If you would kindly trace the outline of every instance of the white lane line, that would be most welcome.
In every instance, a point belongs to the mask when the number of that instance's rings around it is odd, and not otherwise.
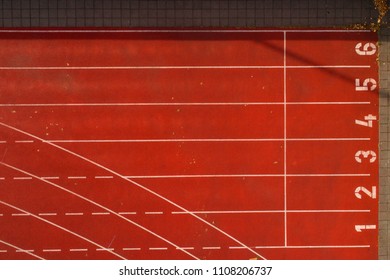
[[[156,237],[171,245],[176,248],[180,246],[167,239],[153,231],[125,217],[102,205],[79,194],[59,185],[47,180],[45,180],[33,174],[10,165],[0,161],[0,164],[9,168],[20,172],[27,175],[31,176],[48,184],[52,186],[62,190],[73,195],[94,205],[97,206],[121,219],[126,221],[135,226]],[[84,160],[100,167],[100,165],[92,161],[72,152],[54,144],[49,144],[60,149],[58,150],[63,150]],[[68,230],[71,233],[97,246],[97,247],[104,248],[104,247],[80,235],[80,236]],[[190,256],[195,259],[199,260],[199,258],[187,251],[181,250],[184,253]],[[101,167],[104,169],[114,174],[118,174],[121,178],[125,178],[123,176],[105,167]],[[41,219],[50,224],[54,225],[59,226],[49,221],[36,216],[39,219]],[[112,253],[122,259],[126,259],[119,254]],[[33,138],[45,141],[36,136],[32,135]],[[11,127],[0,122],[0,125],[5,126],[10,128]],[[31,135],[23,131],[21,132],[28,135]],[[18,207],[14,209],[19,210]],[[17,128],[13,128],[14,131]],[[0,201],[0,203],[6,203]],[[25,210],[20,212],[26,212]]]
[[[176,178],[227,178],[231,177],[234,178],[239,177],[237,178],[248,177],[284,177],[284,174],[189,174],[187,175],[132,175],[124,176],[125,178],[134,179],[153,179]],[[371,174],[286,174],[287,177],[369,177]]]
[[[0,70],[164,70],[199,69],[287,69],[325,69],[330,68],[345,69],[349,69],[370,68],[370,65],[306,65],[302,66],[298,65],[285,66],[275,65],[226,65],[222,66],[210,65],[186,65],[176,66],[172,65],[160,66],[153,66],[144,65],[140,66],[19,66],[13,67],[5,66],[1,66]]]
[[[113,179],[113,176],[95,176],[95,179]]]
[[[55,216],[58,214],[56,213],[39,213],[38,216]]]
[[[153,250],[159,251],[157,250],[168,250],[168,248],[166,247],[152,247],[148,249],[152,251]]]
[[[10,216],[29,216],[29,214],[25,213],[15,213]]]
[[[210,103],[188,102],[184,102],[182,103],[34,103],[36,104],[20,103],[16,104],[6,103],[0,104],[0,107],[53,107],[92,106],[246,106],[269,105],[284,105],[284,102],[216,102]],[[286,105],[367,105],[372,102],[358,102],[348,101],[344,102],[322,101],[316,102],[286,102]]]
[[[207,250],[217,250],[222,248],[217,246],[215,247],[202,247],[202,249]]]
[[[80,248],[81,249],[75,248],[77,249],[69,249],[70,252],[84,252],[88,251],[88,249]]]
[[[185,212],[189,212],[187,209],[164,196],[133,180],[128,179],[123,175],[107,167],[81,155],[56,144],[47,142],[43,139],[37,136],[4,123],[0,121],[0,125],[21,133],[35,139],[39,140],[67,153],[72,155],[106,171],[130,183],[131,185],[141,189],[170,204]],[[131,220],[123,216],[119,215],[110,209],[91,200],[56,184],[50,181],[44,180],[32,174],[15,167],[9,165],[1,161],[0,164],[34,177],[72,194],[93,204],[127,221],[171,245],[176,248],[181,246],[179,246],[167,239]],[[220,228],[204,219],[194,214],[190,214],[196,219],[212,228],[240,245],[245,247],[256,256],[265,260],[267,259],[261,255],[255,250],[249,247],[239,240]],[[187,251],[182,250],[182,252],[194,258],[199,260],[199,258]]]
[[[90,214],[94,215],[110,215],[110,213],[108,212],[94,212]]]
[[[85,179],[88,177],[84,176],[69,176],[66,178],[71,179]]]
[[[284,181],[284,237],[284,245],[287,246],[287,139],[287,103],[286,105],[287,99],[287,67],[286,69],[287,61],[286,46],[287,42],[286,37],[286,32],[283,33],[284,38],[283,43],[284,47],[283,49],[284,63],[283,86],[284,96],[284,100],[283,111],[284,109],[283,118],[283,122],[284,130],[283,134],[284,140],[283,149],[284,157],[283,161],[284,171],[283,177]]]
[[[9,251],[7,250],[0,250],[0,253],[7,253]]]
[[[5,177],[0,177],[0,180],[5,180]]]
[[[126,251],[138,251],[142,249],[140,248],[124,248],[121,250]]]
[[[52,177],[41,177],[42,179],[49,180],[56,180],[60,178],[56,176]]]
[[[2,141],[4,140],[0,141],[0,144],[4,144],[8,142],[6,141]]]
[[[0,244],[1,243],[13,248],[13,249],[18,250],[22,252],[30,255],[38,259],[43,260],[45,259],[35,254],[28,250],[25,250],[19,247],[7,242],[3,240],[0,240]]]
[[[79,216],[84,215],[84,213],[65,213],[65,216]]]
[[[60,252],[63,250],[59,249],[43,249],[42,252]]]
[[[9,207],[21,212],[23,212],[30,215],[39,220],[55,227],[66,232],[79,238],[95,246],[103,249],[104,247],[101,245],[77,233],[70,230],[50,221],[43,218],[37,215],[35,215],[22,209],[18,207],[5,202],[1,200],[0,199],[0,204],[2,204]],[[114,252],[111,253],[121,259],[125,259],[124,257]],[[5,164],[1,162],[0,164],[6,165]]]
[[[96,251],[114,251],[114,248],[97,248]]]
[[[165,212],[161,212],[157,211],[159,212],[145,212],[146,215],[160,215],[164,213]]]
[[[189,250],[194,250],[194,247],[181,247],[182,249]],[[178,249],[177,247],[176,249]]]
[[[14,180],[32,180],[32,177],[13,177]]]
[[[137,212],[118,212],[119,215],[133,215],[137,214]]]
[[[15,143],[34,143],[34,141],[32,140],[15,140]]]
[[[32,253],[35,251],[31,249],[30,250],[18,249],[14,251],[17,253],[24,253],[28,252]]]
[[[293,246],[290,245],[286,247],[284,246],[257,246],[254,248],[260,248],[258,249],[267,248],[272,248],[277,249],[281,248],[300,249],[317,249],[324,248],[368,248],[371,246],[369,245],[318,245],[310,246],[312,245]]]
[[[55,143],[148,143],[171,142],[263,142],[286,141],[369,141],[371,138],[338,138],[334,137],[334,138],[280,138],[249,138],[235,139],[231,138],[225,139],[81,139],[51,140],[47,140],[48,142]],[[113,178],[112,176],[95,176],[95,178],[100,179]]]
[[[283,210],[232,210],[210,211],[191,211],[191,213],[198,214],[251,214],[274,213],[283,213],[285,212],[284,208]],[[287,213],[369,213],[370,211],[371,210],[361,209],[320,209],[318,210],[286,210]],[[188,214],[188,213],[180,211],[172,211],[171,214],[179,214],[184,215]]]

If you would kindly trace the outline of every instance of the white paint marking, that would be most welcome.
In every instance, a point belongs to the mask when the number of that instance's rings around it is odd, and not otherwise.
[[[0,180],[5,180],[5,177],[0,177]]]
[[[42,216],[55,216],[58,214],[56,213],[40,213],[37,215]]]
[[[84,176],[69,176],[66,178],[71,179],[85,179],[88,177]]]
[[[81,249],[71,249],[68,251],[73,252],[85,252],[89,250],[87,249],[79,248]]]
[[[137,212],[118,212],[119,215],[133,215],[137,214]]]
[[[157,250],[155,251],[160,250],[168,250],[168,248],[166,247],[152,247],[148,249],[151,250]]]
[[[322,209],[316,210],[286,210],[286,212],[283,208],[283,210],[236,210],[204,211],[191,211],[191,213],[198,214],[251,214],[274,213],[285,213],[283,212],[292,213],[369,213],[370,211],[371,210],[359,209],[326,209],[320,210]],[[173,214],[185,215],[189,213],[179,211],[174,211],[170,213]]]
[[[0,253],[7,253],[9,251],[5,250],[0,250]]]
[[[110,215],[110,213],[108,212],[93,212],[92,215]]]
[[[66,232],[79,238],[87,242],[92,244],[97,247],[102,248],[106,248],[101,245],[79,234],[61,226],[43,218],[33,214],[15,206],[0,200],[0,204],[2,204],[19,211],[28,214],[41,221],[51,225]],[[124,257],[114,252],[111,253],[121,259],[125,259]],[[0,164],[7,166],[11,168],[13,167],[11,167],[2,162],[0,162]],[[24,173],[26,172],[21,172]]]
[[[113,179],[113,176],[95,176],[95,179]]]
[[[284,177],[284,174],[190,174],[186,175],[146,175],[134,176],[132,175],[128,176],[124,176],[125,178],[138,179],[152,179],[173,178],[227,178],[231,177],[234,178],[239,177],[237,178],[248,177]],[[371,174],[286,174],[287,177],[369,177]]]
[[[114,251],[114,248],[97,248],[96,251]]]
[[[55,143],[148,143],[171,142],[262,142],[287,141],[369,141],[371,138],[285,138],[250,138],[234,139],[230,138],[226,139],[210,139],[204,139],[108,139],[77,139],[57,140],[48,140],[48,142]],[[113,178],[113,176],[95,176],[96,179],[109,179]]]
[[[34,141],[30,140],[15,140],[15,143],[34,143]]]
[[[13,177],[14,180],[32,180],[32,177]]]
[[[23,250],[23,249],[19,247],[7,242],[3,240],[0,240],[0,243],[2,243],[8,246],[14,248],[12,249],[20,250],[20,251],[30,255],[36,258],[41,260],[45,260],[45,259],[27,250]]]
[[[8,142],[6,141],[0,141],[0,144],[4,144]]]
[[[283,148],[284,156],[283,162],[284,168],[284,172],[283,176],[284,180],[284,245],[287,246],[287,139],[287,103],[286,105],[287,99],[287,67],[286,69],[287,61],[287,54],[286,56],[287,47],[286,32],[283,33],[284,37],[284,48],[283,52],[284,60],[284,75],[283,79],[284,103],[283,107],[284,111],[283,118],[283,122],[284,130],[283,134],[284,140],[284,150]]]
[[[63,250],[59,249],[44,249],[41,251],[46,252],[60,252]]]
[[[12,216],[29,216],[29,214],[25,213],[16,213],[14,214],[10,215]]]
[[[48,142],[41,138],[14,127],[1,122],[0,121],[0,125],[19,132],[35,139],[39,140],[67,153],[72,155],[83,160],[108,172],[119,177],[137,187],[172,205],[185,212],[189,212],[186,208],[172,201],[160,194],[152,190],[141,184],[127,178],[121,174],[92,160],[72,151],[58,145]],[[154,232],[142,226],[131,220],[130,220],[103,206],[78,194],[60,186],[50,181],[44,180],[36,176],[12,166],[9,165],[1,161],[0,164],[21,172],[25,174],[41,180],[59,188],[91,203],[98,206],[107,211],[131,223],[157,237],[171,245],[176,248],[179,246]],[[242,242],[220,228],[211,223],[204,219],[194,214],[191,214],[194,218],[202,222],[240,245],[245,247],[251,252],[260,258],[265,260],[266,258],[261,255],[257,252],[246,245]],[[196,259],[199,259],[188,251],[182,250],[186,254]]]
[[[153,70],[182,69],[186,70],[189,69],[288,69],[319,69],[334,68],[349,69],[370,68],[370,65],[310,65],[302,66],[298,65],[294,66],[264,65],[226,65],[222,66],[208,65],[189,65],[175,66],[171,65],[163,66],[150,66],[144,65],[146,66],[26,66],[12,67],[4,66],[0,67],[0,70],[69,70],[135,70]]]
[[[217,250],[222,248],[220,247],[202,247],[202,249],[207,250]]]
[[[18,249],[16,249],[15,252],[18,253],[27,253],[28,252],[32,253],[35,251],[31,249],[30,250]]]
[[[94,205],[99,207],[124,220],[136,226],[154,236],[162,240],[175,247],[179,247],[179,246],[165,238],[152,231],[145,227],[125,217],[102,205],[79,194],[69,190],[59,185],[47,180],[41,178],[28,172],[7,164],[3,162],[0,162],[1,165],[6,166],[12,169],[31,176],[57,188],[62,190],[73,195]],[[63,150],[68,153],[73,154],[82,159],[88,162],[90,162],[99,167],[100,165],[94,162],[79,155],[54,144],[49,144],[60,149],[58,150]],[[96,245],[97,247],[104,248],[104,247],[80,235],[80,236],[75,233],[71,232],[73,234]],[[184,250],[181,250],[186,254],[194,258],[195,259],[200,260],[196,256]],[[39,219],[41,219],[50,224],[56,225],[61,228],[61,227],[49,221],[36,216]],[[112,173],[119,174],[105,167],[102,168],[111,172]],[[115,255],[122,259],[126,259],[119,254],[113,253]],[[37,136],[31,135],[31,137],[44,141]],[[8,127],[8,126],[0,122],[0,126],[1,125]],[[120,174],[118,175],[122,178],[125,178]],[[30,134],[23,132],[25,134],[30,136]],[[0,201],[0,203],[6,203]],[[13,128],[14,130],[17,128]],[[64,229],[68,231],[70,230]]]
[[[140,248],[124,248],[121,250],[126,251],[138,251],[142,249]]]
[[[182,249],[189,250],[194,250],[194,247],[181,247]],[[178,249],[177,247],[176,249]]]
[[[56,180],[60,178],[58,177],[41,177],[42,179],[47,180]]]
[[[146,215],[159,215],[163,214],[163,212],[145,212]]]
[[[362,232],[364,230],[371,230],[376,229],[376,225],[355,225],[355,228],[356,232]]]
[[[186,103],[46,103],[42,103],[30,104],[26,103],[12,104],[0,104],[0,107],[61,107],[84,106],[246,106],[269,105],[284,105],[284,102],[224,102],[202,103],[196,103],[188,102]],[[372,102],[356,102],[350,101],[342,102],[322,101],[317,102],[286,102],[287,105],[367,105]],[[52,143],[52,142],[41,139],[36,139],[43,142]]]
[[[84,214],[85,213],[65,213],[66,216],[80,216]]]

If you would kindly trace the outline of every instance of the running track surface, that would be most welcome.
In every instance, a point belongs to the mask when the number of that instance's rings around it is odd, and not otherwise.
[[[82,30],[43,31],[1,30],[0,38],[0,259],[313,259],[377,259],[378,135],[377,35],[368,31],[326,30]]]

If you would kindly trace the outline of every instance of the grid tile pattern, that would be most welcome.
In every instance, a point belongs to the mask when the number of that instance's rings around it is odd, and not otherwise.
[[[373,1],[363,0],[219,0],[194,0],[180,1],[174,0],[146,1],[134,0],[128,1],[116,0],[0,0],[0,27],[118,27],[123,28],[132,27],[281,27],[350,27],[375,23],[379,13],[374,7]],[[390,259],[390,144],[389,140],[390,136],[390,97],[389,64],[390,52],[389,47],[390,29],[384,27],[380,32],[380,54],[379,58],[380,68],[380,142],[381,158],[380,167],[379,255],[379,259]],[[384,22],[387,27],[388,14]]]

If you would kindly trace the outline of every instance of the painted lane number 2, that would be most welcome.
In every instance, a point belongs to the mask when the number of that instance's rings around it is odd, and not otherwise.
[[[377,83],[375,79],[371,78],[367,78],[363,80],[356,78],[355,81],[355,91],[374,91],[377,87]],[[377,50],[376,44],[370,42],[364,43],[360,42],[356,44],[355,49],[356,53],[361,56],[370,56],[375,54]],[[356,198],[361,200],[363,197],[363,195],[372,199],[376,199],[377,195],[377,190],[376,186],[372,186],[370,190],[362,186],[357,186],[354,192]],[[377,156],[375,152],[371,150],[367,151],[360,150],[355,153],[355,159],[358,163],[362,163],[363,159],[369,159],[369,162],[372,163],[376,161]],[[355,124],[371,128],[373,127],[373,121],[377,120],[377,117],[371,114],[364,116],[364,120],[355,119]],[[377,226],[372,224],[365,224],[361,225],[355,225],[355,231],[359,233],[368,230],[375,230]]]

